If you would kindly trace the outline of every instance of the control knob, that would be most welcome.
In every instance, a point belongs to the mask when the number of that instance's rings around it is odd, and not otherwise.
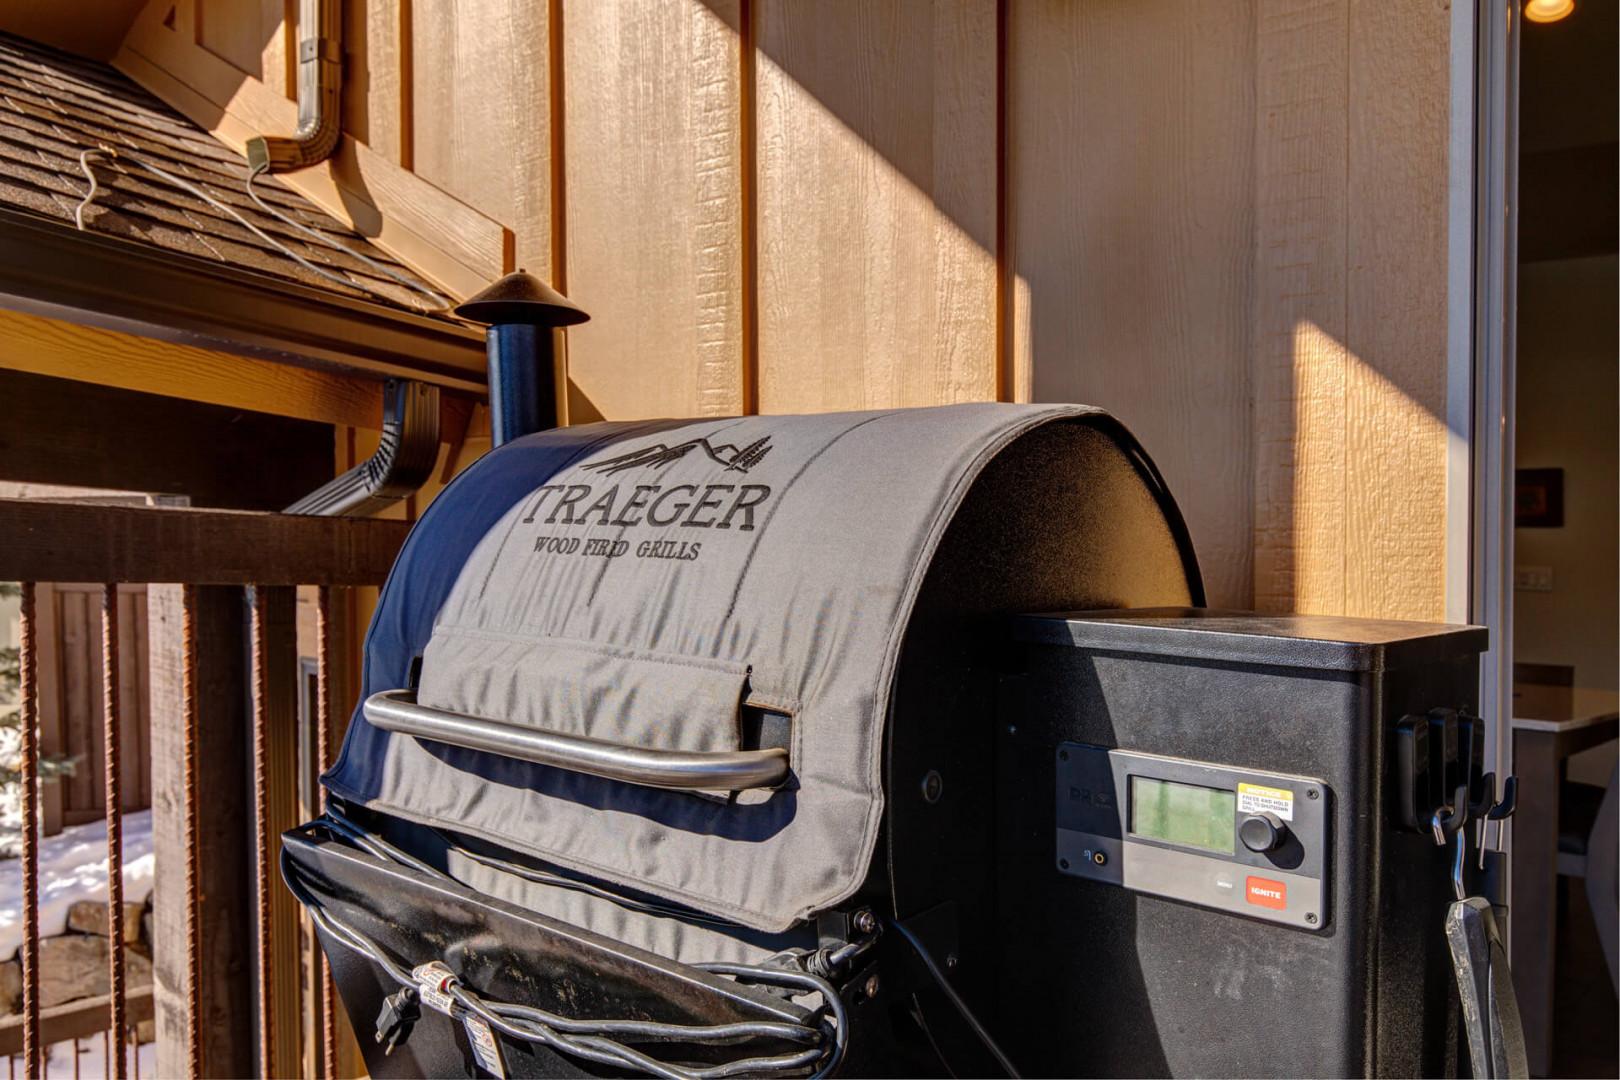
[[[1283,845],[1287,836],[1288,827],[1276,814],[1269,812],[1260,812],[1248,816],[1240,823],[1238,831],[1239,837],[1245,848],[1256,853],[1263,853],[1275,851]]]

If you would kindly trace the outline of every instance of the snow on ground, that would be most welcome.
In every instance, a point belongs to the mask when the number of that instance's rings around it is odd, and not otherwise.
[[[81,900],[106,902],[108,869],[105,820],[63,829],[61,833],[40,841],[40,932],[44,938],[64,933],[69,909]],[[151,836],[151,811],[123,815],[124,901],[143,904],[151,892],[154,867]],[[74,1067],[75,1047],[71,1041],[50,1046],[44,1075],[49,1078],[109,1076],[103,1037],[93,1035],[78,1042],[78,1069]],[[14,957],[22,941],[21,862],[15,858],[0,862],[0,961]],[[155,1044],[141,1045],[138,1062],[130,1058],[129,1076],[155,1077]],[[22,1075],[21,1057],[12,1058],[13,1075]]]
[[[43,1075],[48,1080],[70,1080],[76,1076],[86,1080],[111,1076],[101,1035],[78,1040],[78,1070],[74,1069],[74,1042],[57,1043],[50,1047]],[[126,1075],[132,1079],[137,1076],[145,1080],[156,1080],[155,1062],[156,1048],[155,1042],[140,1045],[138,1060],[126,1051]],[[22,1058],[19,1054],[11,1059],[12,1072],[8,1075],[26,1076]]]
[[[57,936],[65,931],[69,907],[82,900],[107,902],[107,844],[105,820],[62,829],[60,834],[41,840],[39,859],[41,937]],[[151,893],[154,870],[150,810],[123,815],[124,902],[142,904]],[[22,888],[20,859],[0,861],[0,961],[14,957],[22,938]],[[71,1071],[71,1053],[65,1058]]]

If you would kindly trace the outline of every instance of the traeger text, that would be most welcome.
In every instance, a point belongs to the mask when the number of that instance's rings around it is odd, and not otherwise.
[[[732,529],[749,532],[755,529],[755,510],[772,494],[770,486],[754,484],[716,484],[636,485],[628,493],[621,493],[621,485],[613,485],[598,495],[591,485],[545,485],[535,490],[534,500],[522,522],[533,523],[544,510],[550,509],[543,523],[565,525],[640,526]]]

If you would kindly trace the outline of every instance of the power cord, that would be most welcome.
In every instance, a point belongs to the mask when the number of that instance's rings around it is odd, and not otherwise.
[[[927,971],[973,1033],[1002,1069],[1007,1077],[1017,1080],[1021,1075],[1016,1068],[951,984],[929,951],[915,934],[902,923],[896,920],[886,920],[886,924],[902,937],[919,957]]]
[[[101,190],[92,165],[123,161],[139,167],[232,218],[279,253],[311,272],[346,289],[353,289],[391,303],[397,302],[397,298],[367,284],[344,277],[311,261],[267,233],[233,207],[221,201],[200,185],[170,172],[136,155],[106,145],[79,153],[79,166],[89,183],[88,191],[74,209],[74,222],[79,231],[86,231],[84,214]],[[452,302],[435,290],[301,222],[263,201],[255,187],[256,180],[265,171],[263,165],[247,174],[245,193],[263,211],[289,227],[357,260],[378,274],[427,299],[427,304],[417,303],[418,309],[430,313],[448,310]]]
[[[452,975],[441,987],[455,1019],[472,1015],[510,1038],[541,1044],[582,1060],[676,1080],[720,1080],[732,1076],[790,1072],[819,1065],[812,1076],[828,1076],[837,1068],[847,1050],[848,1016],[840,996],[828,980],[808,972],[758,965],[715,962],[695,964],[698,969],[748,982],[785,989],[796,995],[815,993],[821,997],[826,1013],[817,1025],[758,1021],[716,1025],[686,1025],[622,1019],[583,1019],[567,1017],[538,1008],[489,1000]],[[377,1037],[389,1050],[405,1040],[419,1013],[422,966],[409,970],[389,956],[381,946],[336,917],[305,887],[286,849],[282,853],[283,878],[316,923],[335,941],[373,962],[403,989],[388,998],[379,1019]],[[795,1053],[744,1058],[705,1068],[691,1068],[660,1061],[619,1041],[671,1041],[712,1045],[764,1038],[815,1044]],[[340,814],[330,813],[314,823],[378,858],[396,862],[441,880],[453,879],[348,821]]]

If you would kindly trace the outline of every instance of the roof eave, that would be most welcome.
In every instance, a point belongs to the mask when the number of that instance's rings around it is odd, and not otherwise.
[[[465,393],[483,394],[486,383],[483,333],[471,327],[377,303],[350,298],[247,270],[101,233],[77,230],[32,212],[0,207],[0,307],[156,338],[306,366],[333,367],[373,377],[411,377]]]

